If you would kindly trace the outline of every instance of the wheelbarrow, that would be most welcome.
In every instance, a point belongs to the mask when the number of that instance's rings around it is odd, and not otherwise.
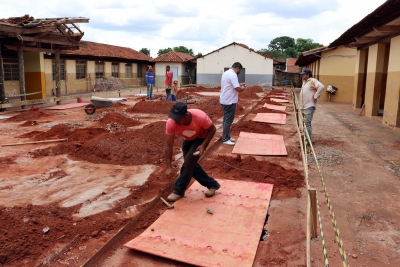
[[[107,98],[93,97],[89,100],[93,103],[91,104],[89,104],[84,107],[84,110],[86,114],[91,115],[95,113],[97,108],[109,108],[117,104],[118,103],[127,101],[127,99],[123,98]]]

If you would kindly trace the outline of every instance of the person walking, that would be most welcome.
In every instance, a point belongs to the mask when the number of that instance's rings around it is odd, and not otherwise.
[[[173,73],[170,69],[170,67],[168,64],[166,67],[166,68],[165,87],[166,85],[166,99],[170,99],[171,101],[171,90],[173,77]]]
[[[244,91],[246,86],[245,83],[239,83],[238,79],[238,75],[243,67],[240,62],[235,62],[230,69],[224,72],[221,79],[221,86],[220,103],[222,107],[223,115],[223,119],[222,128],[223,126],[222,140],[223,144],[233,146],[235,143],[235,139],[231,138],[230,133],[231,125],[233,122],[235,115],[239,92]]]
[[[169,113],[166,125],[165,153],[166,169],[165,171],[166,175],[171,174],[172,168],[171,164],[173,152],[174,138],[176,133],[183,137],[182,145],[182,149],[184,161],[181,167],[179,176],[175,183],[173,192],[168,196],[167,200],[173,202],[183,197],[192,177],[202,185],[208,188],[208,191],[204,193],[206,197],[212,197],[221,186],[218,182],[207,174],[197,162],[206,149],[216,132],[216,128],[209,117],[202,110],[196,109],[187,109],[187,104],[182,102],[176,102],[172,107]]]
[[[286,76],[283,81],[284,88],[282,89],[286,90],[286,87],[288,83],[288,79],[287,81]]]
[[[312,128],[311,124],[316,107],[317,100],[323,91],[324,85],[315,78],[312,78],[312,72],[309,68],[304,68],[301,73],[302,77],[303,84],[299,95],[300,107],[302,110],[304,116],[306,129],[311,140]]]
[[[154,88],[155,82],[155,76],[153,71],[153,67],[149,65],[148,70],[146,73],[146,77],[147,91],[147,100],[152,100],[153,86]]]

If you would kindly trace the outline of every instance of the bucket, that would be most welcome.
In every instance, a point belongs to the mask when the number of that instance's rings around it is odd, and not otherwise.
[[[82,103],[82,98],[80,97],[78,97],[77,100],[78,103]]]

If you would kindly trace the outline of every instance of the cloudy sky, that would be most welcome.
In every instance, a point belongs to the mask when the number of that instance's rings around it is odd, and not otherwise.
[[[224,1],[220,0],[187,0],[183,1],[135,0],[21,0],[14,1],[5,0],[0,0],[0,18],[18,17],[28,14],[36,18],[81,17],[89,18],[89,23],[78,24],[85,33],[84,40],[132,48],[136,50],[143,48],[150,49],[152,57],[156,57],[158,50],[170,47],[183,46],[193,50],[195,54],[199,52],[205,54],[234,42],[242,43],[256,50],[267,48],[270,41],[276,37],[287,36],[294,38],[309,38],[324,45],[331,43],[349,28],[362,19],[386,1],[384,0],[235,0]]]

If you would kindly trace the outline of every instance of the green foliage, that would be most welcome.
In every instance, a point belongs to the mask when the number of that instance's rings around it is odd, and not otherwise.
[[[164,49],[159,49],[159,51],[157,53],[158,57],[159,56],[167,53],[173,50],[170,48],[166,48]]]
[[[146,48],[142,48],[138,51],[141,53],[146,54],[144,55],[150,56],[150,50]]]
[[[173,50],[177,52],[181,52],[191,55],[193,58],[194,56],[194,54],[192,49],[189,49],[184,46],[180,46],[178,47],[174,47]]]
[[[285,58],[290,57],[285,53],[283,53],[279,51],[275,50],[264,49],[260,49],[260,52],[264,54],[265,55],[271,56],[275,58],[280,60],[284,60]]]
[[[315,42],[311,39],[307,39],[299,38],[297,40],[296,38],[296,43],[295,47],[298,52],[302,52],[314,49],[320,47],[324,46],[323,45],[318,43],[313,43]]]
[[[297,58],[299,56],[299,52],[297,51],[295,47],[290,47],[286,49],[285,52],[288,56],[288,57],[293,58]]]
[[[280,36],[282,37],[278,37],[272,40],[268,46],[268,49],[274,51],[281,51],[281,53],[285,52],[289,47],[295,47],[295,39],[287,36]]]

